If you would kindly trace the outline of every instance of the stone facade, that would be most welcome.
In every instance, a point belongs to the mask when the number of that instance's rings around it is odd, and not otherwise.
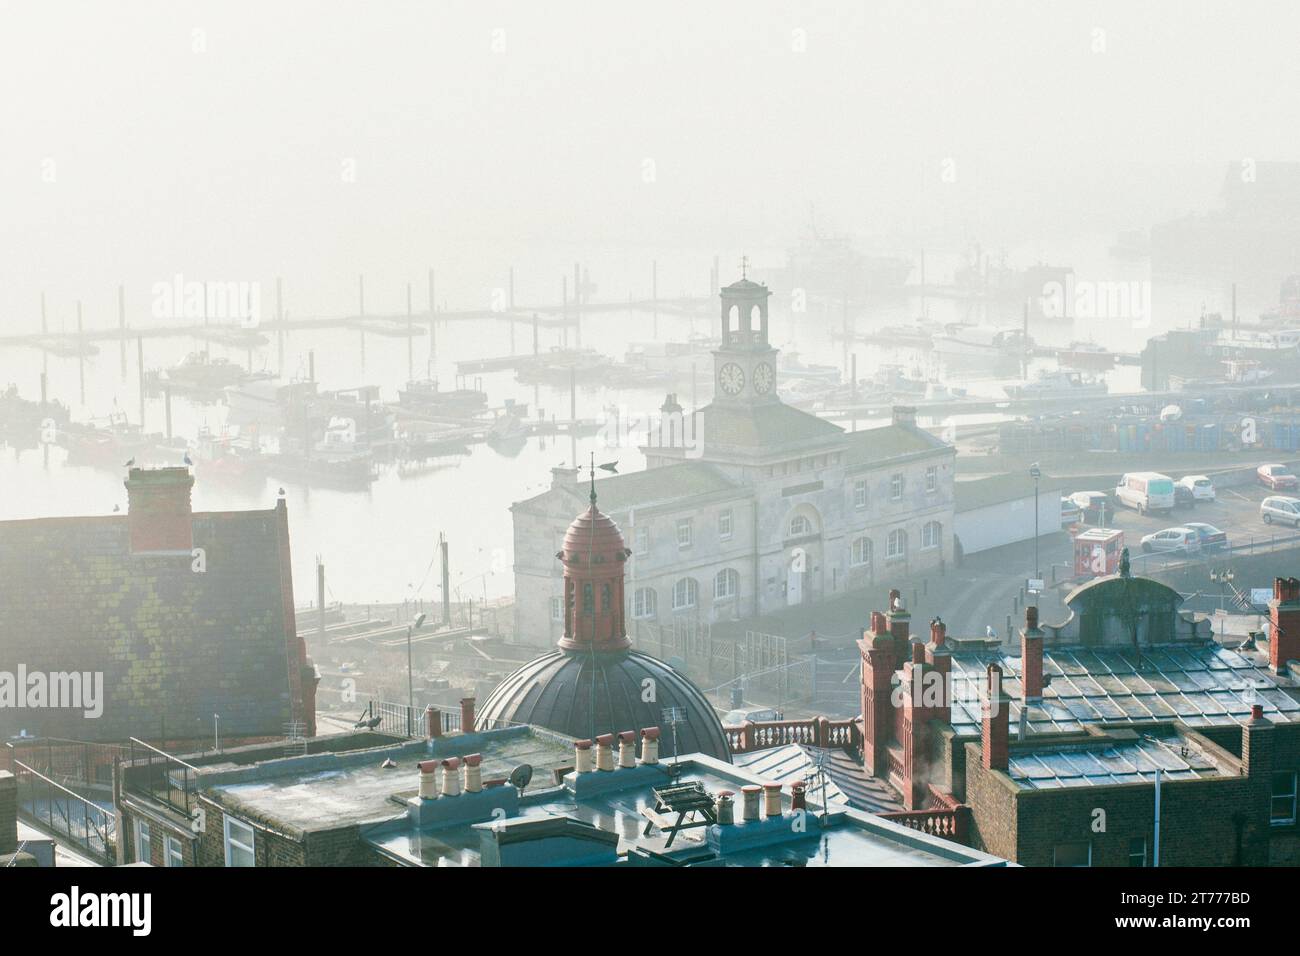
[[[698,623],[745,618],[822,600],[881,581],[944,568],[953,562],[954,449],[918,427],[912,409],[895,409],[891,425],[854,432],[782,403],[776,394],[777,362],[766,336],[766,288],[745,280],[722,290],[723,344],[715,353],[715,400],[686,419],[672,395],[664,406],[660,440],[646,450],[647,470],[595,482],[600,508],[617,522],[631,548],[626,591],[628,621],[667,624],[683,619]],[[543,645],[554,643],[562,631],[560,567],[553,558],[569,522],[587,494],[571,470],[556,469],[550,491],[514,505],[516,631],[522,640]],[[671,440],[680,433],[694,435],[696,445]]]

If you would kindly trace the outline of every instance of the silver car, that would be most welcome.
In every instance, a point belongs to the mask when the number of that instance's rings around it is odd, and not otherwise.
[[[1141,539],[1141,548],[1144,553],[1161,552],[1169,552],[1192,553],[1200,550],[1200,536],[1196,530],[1186,527],[1173,527],[1147,535]]]
[[[1288,523],[1300,529],[1300,499],[1294,497],[1280,496],[1271,496],[1264,499],[1260,507],[1260,512],[1262,519],[1267,525],[1275,522]]]

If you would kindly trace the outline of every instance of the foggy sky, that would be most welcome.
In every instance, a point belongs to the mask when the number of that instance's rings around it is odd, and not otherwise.
[[[516,248],[587,243],[636,246],[783,246],[797,238],[814,203],[820,220],[889,248],[942,237],[1013,243],[1024,236],[1124,229],[1214,205],[1225,162],[1243,157],[1296,160],[1299,10],[1281,3],[926,3],[737,3],[240,2],[0,2],[0,311],[5,329],[31,327],[39,293],[108,301],[118,281],[145,284],[179,273],[219,279],[289,277],[299,312],[351,308],[357,272],[376,275],[375,308],[397,307],[397,285],[435,263],[455,265],[468,242]],[[939,178],[949,159],[957,181]],[[111,324],[98,309],[89,324]]]

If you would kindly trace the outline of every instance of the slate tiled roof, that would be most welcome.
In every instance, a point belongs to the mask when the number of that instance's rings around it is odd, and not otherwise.
[[[292,619],[292,595],[282,594],[282,559],[288,561],[287,528],[277,510],[197,514],[192,517],[193,546],[205,550],[206,571],[195,572],[189,552],[131,554],[127,515],[0,521],[0,670],[103,672],[103,715],[89,720],[81,709],[0,709],[0,738],[26,730],[29,734],[85,740],[120,740],[130,736],[211,739],[214,713],[220,715],[222,737],[282,735],[293,718],[288,654],[297,648]]]
[[[827,804],[847,805],[873,813],[895,812],[903,809],[899,796],[883,780],[867,775],[862,766],[843,750],[826,749],[824,766],[827,774]],[[818,749],[800,744],[789,744],[784,746],[734,755],[733,762],[739,767],[772,781],[787,784],[804,779],[815,770],[815,754]],[[820,786],[810,795],[820,803]]]
[[[949,448],[942,440],[923,429],[894,424],[847,433],[848,446],[846,456],[849,463],[868,462]]]
[[[1261,658],[1222,647],[1212,642],[1145,646],[1139,662],[1131,649],[1048,648],[1043,655],[1044,675],[1052,677],[1040,700],[1029,703],[1028,726],[1030,733],[1080,731],[1090,723],[1177,720],[1194,727],[1243,723],[1249,720],[1252,702],[1263,705],[1265,717],[1274,721],[1300,721],[1300,702],[1282,689]],[[995,650],[955,652],[952,660],[953,680],[952,726],[960,734],[980,733],[979,689],[985,680],[985,666],[996,661],[1003,669],[1003,692],[1011,698],[1009,722],[1015,728],[1020,720],[1020,659]]]
[[[1145,782],[1154,782],[1155,772],[1159,767],[1165,780],[1178,780],[1220,775],[1214,763],[1196,746],[1178,737],[1162,742],[1139,738],[1135,741],[1102,745],[1086,745],[1028,752],[1012,752],[1009,758],[1009,777],[1025,789],[1054,789]]]
[[[697,432],[707,448],[723,446],[777,451],[782,446],[841,437],[844,433],[839,426],[818,416],[779,402],[757,405],[731,405],[716,402],[699,410],[696,424]]]

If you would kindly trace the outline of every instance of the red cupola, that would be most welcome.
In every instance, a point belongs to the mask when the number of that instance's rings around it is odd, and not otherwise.
[[[556,554],[563,565],[565,610],[564,635],[557,645],[565,650],[623,651],[631,646],[626,634],[624,610],[624,567],[630,552],[617,525],[597,508],[593,482],[590,508],[573,521],[566,533],[562,550]]]

